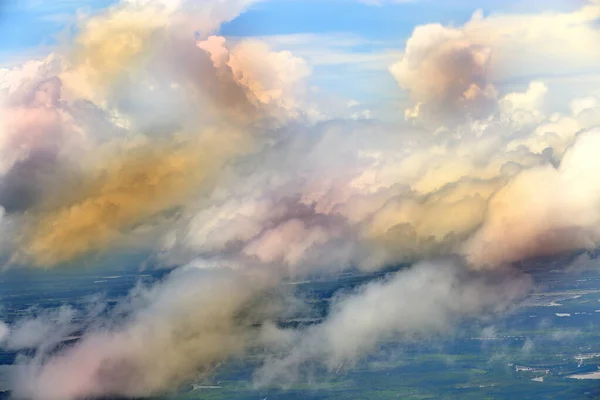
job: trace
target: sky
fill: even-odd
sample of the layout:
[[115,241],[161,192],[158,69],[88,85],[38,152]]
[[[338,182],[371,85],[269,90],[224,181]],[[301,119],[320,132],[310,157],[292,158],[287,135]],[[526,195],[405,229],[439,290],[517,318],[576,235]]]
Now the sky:
[[[356,0],[267,0],[250,6],[245,12],[220,27],[220,34],[230,37],[261,37],[276,40],[286,36],[311,35],[311,45],[327,43],[329,52],[333,51],[341,53],[340,58],[360,55],[366,67],[361,68],[341,62],[330,62],[316,67],[311,79],[319,87],[325,86],[333,92],[356,101],[374,102],[387,95],[387,101],[402,101],[402,95],[384,89],[394,84],[386,72],[390,57],[385,55],[401,48],[417,25],[438,22],[447,25],[459,25],[469,20],[475,10],[482,10],[485,14],[508,12],[531,13],[542,11],[572,11],[581,6],[586,0],[517,1],[509,0],[500,2],[475,0],[450,0],[446,1],[426,0],[400,1]],[[114,4],[117,0],[28,0],[24,1],[3,0],[0,10],[0,66],[10,66],[36,54],[44,53],[43,49],[59,44],[65,33],[74,28],[78,13],[85,14],[97,12]],[[355,83],[349,86],[343,82],[351,78]],[[320,54],[309,54],[313,58],[318,58]],[[378,87],[372,88],[375,80]]]
[[[221,32],[228,36],[262,36],[307,33],[324,34],[341,33],[354,34],[370,40],[382,40],[392,43],[406,40],[415,25],[436,22],[447,24],[459,24],[467,21],[475,10],[481,9],[485,12],[535,12],[541,10],[574,10],[583,4],[584,0],[555,0],[547,1],[535,0],[526,2],[511,0],[499,2],[475,0],[422,1],[371,1],[337,0],[310,1],[296,0],[271,0],[253,5],[244,13],[221,27]],[[56,43],[56,37],[74,18],[77,12],[89,13],[100,10],[114,4],[116,0],[59,0],[55,1],[35,0],[4,0],[1,6],[3,22],[0,28],[1,37],[0,48],[4,52],[9,51],[20,52],[39,45]]]
[[[252,379],[256,387],[307,381],[316,365],[334,371],[372,354],[383,340],[404,342],[453,334],[459,321],[502,315],[536,288],[521,261],[594,250],[600,246],[600,26],[600,0],[538,1],[145,0],[83,1],[3,1],[0,28],[0,260],[3,270],[88,272],[91,259],[118,264],[120,254],[134,254],[123,268],[157,267],[168,271],[162,280],[137,287],[114,304],[99,300],[83,310],[65,306],[0,323],[0,347],[20,353],[9,385],[16,397],[37,400],[159,396],[212,371],[223,361],[260,353]],[[322,277],[333,279],[343,272],[375,272],[405,266],[351,292],[336,293],[323,320],[308,327],[281,327],[276,321],[308,310],[312,301],[285,290],[274,305],[270,294],[291,283]],[[77,332],[79,339],[66,347],[62,344]]]

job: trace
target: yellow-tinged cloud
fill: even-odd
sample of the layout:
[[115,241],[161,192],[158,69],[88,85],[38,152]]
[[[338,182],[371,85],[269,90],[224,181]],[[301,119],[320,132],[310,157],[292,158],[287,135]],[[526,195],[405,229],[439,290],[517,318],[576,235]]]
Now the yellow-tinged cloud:
[[[308,71],[303,61],[286,52],[274,52],[256,42],[242,48],[246,57],[237,56],[234,66],[214,64],[211,60],[212,53],[197,45],[197,38],[179,24],[186,8],[152,1],[119,3],[105,13],[82,22],[79,33],[57,59],[56,72],[48,70],[57,89],[51,105],[68,116],[80,110],[82,98],[91,103],[85,114],[67,120],[81,137],[77,148],[66,150],[61,141],[51,155],[56,162],[67,169],[74,165],[82,182],[76,190],[69,177],[57,177],[58,184],[39,195],[23,220],[14,261],[46,267],[67,262],[92,252],[107,250],[116,243],[131,241],[131,229],[164,211],[183,205],[214,178],[222,165],[236,155],[249,150],[255,142],[248,133],[264,119],[294,114],[287,107],[295,106],[294,95]],[[219,2],[212,6],[216,11],[226,7],[212,17],[220,20],[235,10]],[[145,144],[131,152],[125,142],[134,137],[142,137]],[[25,99],[37,88],[37,83],[23,89]],[[267,60],[266,66],[253,60],[250,53]],[[170,134],[175,131],[184,131],[179,140]],[[39,137],[49,137],[45,125]],[[52,143],[60,141],[53,137],[47,140]],[[50,104],[44,96],[44,109]],[[210,24],[201,30],[211,31]]]
[[168,25],[168,15],[162,10],[152,8],[132,9],[125,8],[112,10],[109,14],[91,19],[82,27],[82,31],[75,40],[74,46],[70,55],[72,66],[61,77],[66,87],[68,93],[77,97],[81,96],[93,100],[103,100],[109,87],[124,73],[129,70],[133,70],[148,55],[158,39],[154,33]]
[[574,145],[569,148],[563,157],[558,168],[547,165],[526,170],[516,176],[490,199],[484,223],[472,238],[465,243],[464,250],[472,264],[481,267],[491,267],[540,255],[550,255],[572,250],[597,248],[600,241],[600,231],[598,227],[600,219],[600,187],[597,176],[600,165],[597,155],[600,148],[600,130],[597,128],[579,135]]
[[[31,214],[32,223],[27,226],[20,240],[20,248],[15,261],[26,261],[38,266],[47,267],[66,262],[89,253],[107,249],[121,239],[132,227],[161,212],[180,205],[192,194],[209,185],[219,169],[237,150],[216,135],[207,135],[207,140],[191,144],[187,142],[176,144],[155,142],[107,161],[100,172],[90,177],[74,192],[65,197],[61,205],[50,210],[40,210]],[[230,142],[241,143],[244,138],[237,137]],[[249,148],[244,144],[241,149]],[[231,135],[222,135],[232,139]]]

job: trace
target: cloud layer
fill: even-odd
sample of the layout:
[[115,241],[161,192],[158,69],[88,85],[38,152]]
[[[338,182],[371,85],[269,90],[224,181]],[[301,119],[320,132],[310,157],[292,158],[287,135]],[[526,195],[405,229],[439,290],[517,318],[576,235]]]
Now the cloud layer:
[[[475,16],[463,26],[426,25],[417,27],[389,71],[411,100],[403,121],[386,122],[350,115],[330,117],[326,110],[343,108],[310,86],[311,65],[288,51],[275,51],[262,40],[219,37],[218,26],[244,11],[251,1],[124,1],[95,16],[80,20],[77,35],[44,59],[0,71],[0,250],[10,266],[56,268],[124,248],[150,253],[156,263],[174,270],[161,282],[134,290],[115,307],[92,308],[82,315],[68,308],[0,327],[0,340],[5,348],[29,351],[19,358],[13,385],[14,396],[29,399],[66,399],[159,395],[211,372],[217,364],[256,348],[263,354],[262,365],[255,375],[257,385],[301,379],[306,368],[315,363],[331,368],[352,364],[387,340],[412,340],[449,334],[460,321],[504,313],[531,289],[531,281],[511,264],[527,258],[598,247],[600,189],[595,179],[600,148],[600,87],[583,92],[553,108],[568,82],[548,80],[548,69],[560,74],[596,67],[600,58],[591,44],[598,34],[599,5],[594,1],[571,13]],[[413,265],[351,292],[336,295],[324,320],[307,328],[282,329],[277,322],[307,305],[290,295],[272,296],[293,280],[351,270],[374,271],[403,263]],[[503,81],[526,75],[537,77],[509,88]],[[78,340],[64,344],[75,331],[82,334]]]

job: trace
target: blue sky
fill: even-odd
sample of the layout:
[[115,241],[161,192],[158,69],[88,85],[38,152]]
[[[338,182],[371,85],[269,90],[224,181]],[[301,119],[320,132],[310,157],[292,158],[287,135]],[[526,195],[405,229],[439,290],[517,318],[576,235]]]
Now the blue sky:
[[[222,34],[237,36],[256,36],[304,33],[350,33],[374,40],[394,40],[405,39],[416,25],[432,22],[448,24],[460,24],[467,21],[475,9],[482,9],[486,12],[535,12],[541,9],[576,9],[584,0],[530,0],[526,1],[508,0],[499,1],[485,0],[426,0],[398,3],[383,1],[384,5],[376,6],[353,0],[271,0],[257,4],[233,21],[223,26]],[[57,42],[55,36],[65,29],[74,18],[77,11],[93,12],[113,4],[117,0],[0,0],[0,53],[24,51],[42,45],[51,45]]]
[[78,11],[87,12],[94,12],[110,5],[115,0],[87,0],[83,1],[75,0],[0,0],[0,52],[5,53],[23,51],[38,46],[51,45],[56,43],[56,35],[65,30],[74,19]]
[[378,7],[364,2],[347,0],[275,0],[256,5],[235,20],[223,27],[223,33],[231,35],[271,35],[310,32],[315,33],[350,32],[371,39],[390,39],[407,38],[416,25],[437,22],[445,24],[461,24],[468,20],[476,9],[481,9],[485,12],[539,12],[540,9],[568,10],[577,8],[584,1],[574,0],[530,0],[526,1],[508,0],[497,1],[493,0],[425,0],[393,3],[389,1]]
[[[277,50],[286,49],[307,60],[313,69],[312,84],[342,97],[368,104],[376,101],[391,104],[403,100],[404,94],[398,91],[392,78],[387,72],[387,68],[403,49],[406,40],[417,25],[436,22],[448,25],[460,25],[469,20],[475,10],[482,9],[485,14],[503,12],[526,13],[544,10],[570,10],[578,8],[585,0],[416,0],[400,2],[392,0],[378,0],[380,5],[367,4],[368,0],[266,0],[256,4],[234,20],[222,26],[220,34],[233,37],[257,36],[272,42]],[[60,42],[60,36],[72,26],[78,12],[95,13],[113,4],[118,0],[0,0],[0,67],[7,67],[25,60],[46,55],[51,47]]]

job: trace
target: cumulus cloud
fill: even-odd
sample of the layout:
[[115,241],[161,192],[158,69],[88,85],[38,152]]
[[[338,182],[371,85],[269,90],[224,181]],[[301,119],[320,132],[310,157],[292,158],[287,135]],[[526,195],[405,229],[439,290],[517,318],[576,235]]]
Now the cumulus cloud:
[[600,192],[596,185],[594,176],[600,167],[597,163],[595,154],[600,148],[600,131],[595,129],[581,134],[576,142],[565,154],[558,168],[546,166],[531,169],[520,174],[494,195],[489,204],[488,215],[483,226],[467,245],[469,253],[476,264],[485,264],[496,265],[503,262],[517,260],[541,254],[553,254],[572,249],[594,249],[598,243],[598,220],[597,211]]
[[[410,91],[419,107],[431,114],[457,117],[454,127],[389,127],[377,122],[337,121],[312,126],[304,121],[304,81],[310,70],[304,61],[285,51],[275,52],[258,40],[231,41],[219,36],[187,37],[176,19],[203,9],[187,3],[127,2],[85,22],[72,50],[6,74],[17,77],[8,87],[6,104],[16,123],[40,120],[41,127],[26,126],[18,128],[39,139],[18,143],[27,152],[7,165],[0,193],[7,212],[27,211],[13,260],[51,266],[92,252],[109,249],[116,241],[134,243],[131,230],[163,212],[175,209],[183,216],[163,239],[168,259],[188,261],[222,251],[267,263],[282,262],[290,265],[327,264],[318,258],[335,254],[337,264],[376,267],[431,255],[463,251],[461,244],[485,222],[490,197],[521,171],[543,164],[557,165],[565,150],[574,143],[577,133],[595,123],[593,97],[574,99],[571,115],[546,114],[545,98],[551,89],[542,81],[534,81],[524,92],[498,93],[489,70],[495,43],[480,43],[473,38],[468,27],[484,17],[478,16],[460,29],[433,24],[417,28],[407,44],[404,57],[390,69],[401,85]],[[78,73],[94,89],[90,92],[76,86]],[[35,117],[19,119],[14,104]],[[303,135],[287,125],[291,120],[302,123]],[[96,60],[94,54],[114,51],[121,53]],[[225,214],[237,207],[248,207],[234,217]],[[11,127],[7,137],[27,138]],[[193,201],[202,193],[207,196],[206,201]],[[69,143],[68,150],[55,144]],[[68,195],[55,193],[58,186]],[[123,35],[123,46],[115,45]],[[151,15],[150,23],[140,22]]]
[[[594,180],[600,144],[598,94],[583,91],[557,112],[547,100],[557,88],[541,77],[508,90],[498,81],[516,75],[515,65],[528,65],[528,56],[556,61],[564,73],[570,53],[578,66],[594,66],[597,5],[593,2],[574,12],[525,16],[476,14],[462,27],[418,26],[390,72],[414,102],[406,114],[410,122],[391,123],[352,117],[315,121],[306,80],[311,70],[307,62],[287,51],[274,51],[262,40],[218,37],[217,27],[243,10],[250,1],[213,2],[130,0],[82,21],[74,40],[45,59],[0,72],[0,211],[0,250],[16,264],[52,267],[123,246],[150,251],[159,263],[175,269],[164,281],[134,290],[112,310],[102,308],[83,316],[67,308],[12,323],[5,329],[3,346],[25,350],[13,387],[16,397],[36,399],[69,399],[162,394],[211,371],[215,365],[258,345],[267,358],[255,378],[262,384],[294,378],[314,361],[331,368],[354,363],[386,340],[413,340],[451,333],[458,322],[502,313],[529,290],[529,280],[509,264],[524,258],[597,247],[600,189]],[[416,265],[336,297],[325,320],[313,326],[291,330],[276,326],[286,307],[273,304],[271,294],[290,280],[349,269],[376,270],[403,262]],[[68,344],[64,340],[76,333],[82,337]],[[541,39],[556,39],[551,46]]]
[[[430,24],[417,27],[408,41],[402,59],[389,69],[401,87],[408,90],[415,104],[404,112],[407,118],[432,119],[446,123],[459,121],[466,116],[477,118],[485,115],[495,108],[498,91],[495,82],[518,78],[566,76],[597,69],[600,58],[600,53],[593,43],[598,40],[600,33],[595,24],[600,16],[600,6],[595,2],[591,2],[572,12],[547,12],[531,15],[509,14],[492,14],[484,17],[482,10],[475,12],[470,20],[461,27],[448,27],[437,24]],[[569,52],[568,62],[565,56],[565,51]]]
[[[309,70],[301,60],[285,52],[274,52],[258,41],[237,44],[228,65],[214,63],[204,41],[186,30],[180,19],[186,15],[208,34],[245,6],[247,2],[213,5],[197,8],[195,2],[176,4],[151,1],[120,3],[103,14],[83,21],[72,46],[39,62],[32,62],[4,72],[3,118],[0,151],[7,156],[1,162],[0,203],[8,213],[24,213],[13,261],[48,266],[69,261],[90,252],[103,251],[154,215],[182,205],[190,195],[208,187],[225,164],[234,157],[254,151],[274,124],[268,121],[299,117],[294,98]],[[256,64],[250,53],[269,60],[267,64]],[[200,19],[195,13],[210,13]]]
[[204,146],[185,143],[172,150],[166,146],[155,145],[128,153],[125,159],[118,159],[113,162],[104,164],[105,169],[101,175],[80,183],[80,189],[68,194],[67,205],[54,210],[33,215],[34,220],[24,234],[17,260],[28,261],[41,266],[51,266],[87,254],[92,250],[102,251],[112,244],[127,230],[136,224],[160,212],[179,205],[213,175],[220,166],[228,151],[226,146],[214,147],[219,141]]
[[424,113],[434,116],[439,115],[445,118],[455,118],[467,113],[477,118],[487,112],[497,96],[496,90],[489,80],[488,72],[491,55],[491,48],[473,42],[462,30],[449,28],[436,24],[417,27],[406,44],[406,51],[401,61],[389,68],[401,87],[408,90],[416,104],[413,109],[407,109],[404,115],[408,118],[419,118]]

